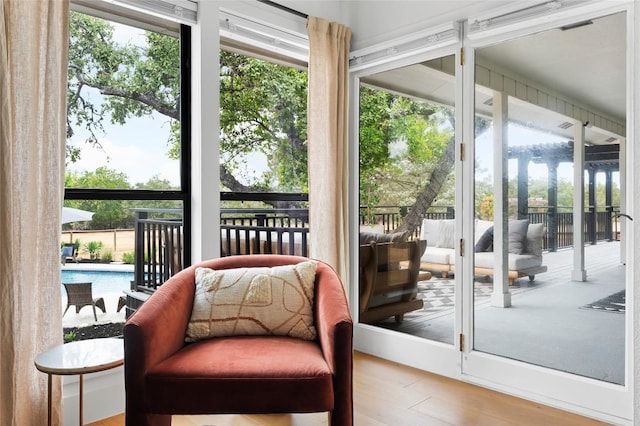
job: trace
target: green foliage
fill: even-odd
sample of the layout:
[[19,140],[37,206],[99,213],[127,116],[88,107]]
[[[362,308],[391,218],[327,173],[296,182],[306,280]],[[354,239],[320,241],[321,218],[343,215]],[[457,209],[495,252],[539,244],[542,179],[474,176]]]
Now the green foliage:
[[100,250],[100,252],[99,256],[101,261],[106,262],[113,262],[114,258],[113,251],[109,248],[104,248]]
[[[307,191],[307,160],[306,137],[307,103],[307,72],[226,51],[220,51],[220,91],[221,156],[223,165],[229,172],[222,175],[224,187],[234,191],[256,190],[269,191]],[[179,39],[147,31],[145,44],[141,46],[119,45],[113,38],[114,28],[108,21],[72,12],[68,96],[68,138],[73,135],[74,129],[82,127],[90,132],[89,143],[97,144],[105,121],[122,124],[129,118],[147,115],[155,111],[167,117],[172,130],[166,154],[174,159],[180,157],[179,138]],[[257,152],[266,157],[270,169],[262,176],[251,179],[252,171],[247,164],[247,154]],[[105,99],[97,104],[90,95],[91,88],[98,89]],[[67,152],[67,161],[78,161],[79,151]]]
[[[87,222],[78,223],[74,223],[73,226],[76,230],[81,226],[93,229],[104,229],[127,228],[133,227],[134,218],[132,212],[128,209],[130,202],[123,200],[76,200],[64,202],[66,206],[77,208],[94,212],[92,220]],[[67,172],[65,179],[65,187],[82,188],[127,189],[131,187],[125,174],[116,171],[105,167],[99,167],[94,172],[86,171],[81,174]]]
[[126,264],[134,264],[135,262],[135,256],[133,252],[126,252],[122,254],[122,262]]
[[[425,184],[425,180],[434,168],[453,135],[452,112],[443,107],[365,86],[360,87],[360,120],[359,124],[360,144],[360,206],[371,207],[377,205],[412,205]],[[442,203],[449,201],[453,204],[453,193],[442,193],[438,201]]]
[[[146,33],[146,46],[120,45],[113,39],[114,29],[112,24],[104,20],[73,12],[70,16],[69,75],[67,95],[68,120],[67,137],[73,136],[75,128],[83,127],[90,132],[88,143],[98,144],[98,135],[104,132],[103,124],[105,120],[115,123],[124,124],[129,117],[139,117],[157,110],[174,121],[178,119],[177,102],[179,95],[179,43],[176,38],[150,32]],[[97,88],[103,95],[107,95],[104,102],[96,104],[86,88]],[[77,160],[77,155],[68,152],[68,161]]]
[[307,72],[226,51],[220,51],[220,96],[221,151],[225,166],[240,177],[246,170],[244,164],[247,153],[257,152],[266,156],[270,170],[261,180],[253,184],[269,190],[290,191],[305,191],[307,186],[307,155],[306,138],[307,116]]
[[100,241],[90,241],[86,243],[85,243],[83,247],[84,252],[88,253],[90,257],[91,261],[99,258],[103,243]]
[[78,336],[77,335],[74,331],[69,331],[71,332],[66,333],[63,335],[63,339],[64,343],[66,343],[71,342],[76,340]]
[[[182,208],[181,201],[169,200],[142,201],[138,200],[66,200],[65,206],[77,208],[94,212],[92,221],[84,222],[77,222],[66,225],[64,227],[75,229],[129,229],[133,227],[135,222],[135,215],[131,208]],[[65,187],[82,188],[128,189],[133,187],[125,174],[104,167],[100,167],[93,172],[86,171],[82,173],[66,172]],[[146,189],[159,190],[176,189],[167,181],[155,176],[145,183],[139,183],[133,186],[137,189]]]

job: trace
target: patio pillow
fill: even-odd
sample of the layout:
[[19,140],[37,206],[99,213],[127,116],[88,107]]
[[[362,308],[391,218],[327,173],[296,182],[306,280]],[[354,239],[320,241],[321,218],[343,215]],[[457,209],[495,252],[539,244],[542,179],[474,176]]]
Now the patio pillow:
[[214,337],[246,335],[270,335],[289,336],[309,340],[316,339],[316,331],[313,321],[313,306],[316,263],[311,260],[296,264],[273,267],[264,267],[215,270],[207,268],[196,268],[195,296],[191,317],[187,327],[186,342],[192,342]]
[[454,248],[455,242],[455,220],[451,219],[446,220],[439,220],[439,226],[440,230],[438,235],[438,239],[436,242],[436,247],[445,248]]
[[545,230],[543,223],[537,223],[535,224],[530,224],[528,228],[527,235],[526,252],[535,256],[540,257],[542,256],[543,240]]
[[525,250],[526,246],[527,230],[530,222],[526,219],[520,220],[510,220],[508,223],[508,252],[515,254],[522,254]]
[[423,219],[420,230],[420,240],[424,240],[427,241],[427,247],[435,247],[439,239],[440,229],[440,220],[434,219]]
[[476,252],[488,252],[493,251],[493,226],[490,226],[480,237],[475,245],[474,250]]

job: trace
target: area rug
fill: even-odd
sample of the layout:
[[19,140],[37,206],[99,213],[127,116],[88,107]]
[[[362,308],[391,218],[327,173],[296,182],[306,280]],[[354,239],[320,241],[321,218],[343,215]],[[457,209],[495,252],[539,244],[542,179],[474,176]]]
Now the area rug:
[[583,309],[588,309],[606,312],[625,313],[626,305],[626,297],[625,290],[622,290],[607,297],[581,307]]
[[[455,303],[455,281],[452,279],[433,278],[426,281],[418,282],[418,296],[423,300],[424,304],[422,311],[431,313],[438,312],[453,308]],[[492,291],[492,284],[476,282],[474,285],[474,300],[477,301],[486,297],[489,297]]]

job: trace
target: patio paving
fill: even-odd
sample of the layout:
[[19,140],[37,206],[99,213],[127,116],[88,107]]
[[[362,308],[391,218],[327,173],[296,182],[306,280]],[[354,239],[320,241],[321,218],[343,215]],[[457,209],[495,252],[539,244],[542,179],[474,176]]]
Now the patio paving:
[[[478,278],[474,286],[475,316],[474,320],[475,332],[474,349],[481,351],[619,384],[624,383],[624,342],[625,314],[618,312],[601,312],[583,307],[624,289],[624,266],[619,263],[620,243],[615,241],[585,246],[585,264],[587,272],[587,282],[571,281],[573,251],[569,249],[543,255],[548,272],[536,276],[535,282],[529,282],[527,277],[516,281],[517,287],[511,287],[512,308],[492,307],[490,303],[491,281]],[[425,299],[425,309],[406,314],[402,324],[396,324],[392,318],[377,324],[382,327],[449,344],[454,342],[454,278],[444,280],[437,278],[419,283],[420,295]]]

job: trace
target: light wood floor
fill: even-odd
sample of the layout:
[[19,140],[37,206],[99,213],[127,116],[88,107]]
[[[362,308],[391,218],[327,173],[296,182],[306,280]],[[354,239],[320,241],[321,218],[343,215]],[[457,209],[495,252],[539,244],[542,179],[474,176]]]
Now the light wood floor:
[[[354,421],[356,426],[429,426],[458,425],[489,426],[512,425],[540,425],[585,426],[606,424],[570,413],[415,369],[356,352],[354,356]],[[327,413],[280,415],[237,415],[173,416],[173,426],[310,426],[327,424]],[[90,424],[92,426],[124,426],[124,414]]]

